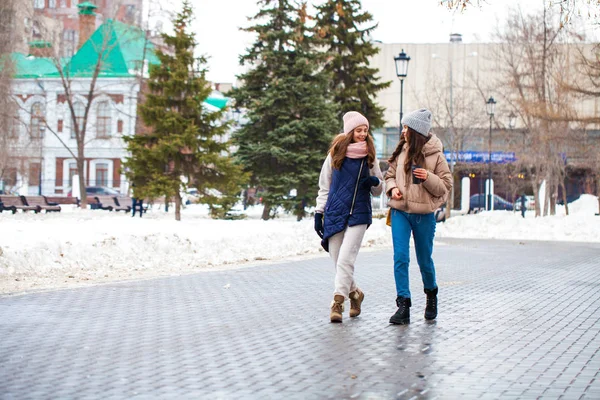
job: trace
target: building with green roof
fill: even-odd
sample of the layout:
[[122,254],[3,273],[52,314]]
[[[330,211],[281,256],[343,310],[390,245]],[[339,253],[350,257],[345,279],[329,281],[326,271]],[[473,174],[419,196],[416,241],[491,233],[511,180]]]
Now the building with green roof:
[[[74,176],[77,172],[75,155],[77,147],[69,103],[66,99],[61,73],[68,79],[77,123],[83,120],[91,84],[96,66],[100,66],[92,101],[89,109],[86,132],[85,159],[86,182],[88,186],[107,186],[127,193],[128,185],[121,171],[121,161],[129,155],[122,137],[136,134],[138,94],[142,77],[147,75],[148,65],[160,63],[153,46],[142,29],[113,20],[105,20],[89,37],[71,58],[60,59],[15,53],[11,54],[14,72],[13,91],[18,108],[13,131],[18,138],[14,160],[17,165],[9,171],[11,184],[3,185],[25,195],[39,194],[52,195],[65,195],[71,188]],[[205,102],[206,109],[217,111],[226,107],[229,100],[216,91]],[[45,50],[49,48],[48,43],[30,43],[30,48]]]

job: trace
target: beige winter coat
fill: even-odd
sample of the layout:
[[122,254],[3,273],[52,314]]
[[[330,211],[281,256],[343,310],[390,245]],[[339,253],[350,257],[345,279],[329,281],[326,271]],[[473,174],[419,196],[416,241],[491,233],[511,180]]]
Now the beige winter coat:
[[[423,152],[425,159],[425,168],[429,173],[427,179],[420,184],[412,184],[412,174],[407,180],[404,169],[404,164],[407,153],[407,146],[406,144],[396,159],[391,163],[385,176],[386,192],[390,199],[387,206],[410,213],[419,214],[425,214],[432,213],[444,203],[452,186],[452,177],[447,162],[443,153],[443,146],[437,135],[432,135],[429,141],[424,145]],[[399,200],[391,200],[391,189],[398,187],[403,197]]]

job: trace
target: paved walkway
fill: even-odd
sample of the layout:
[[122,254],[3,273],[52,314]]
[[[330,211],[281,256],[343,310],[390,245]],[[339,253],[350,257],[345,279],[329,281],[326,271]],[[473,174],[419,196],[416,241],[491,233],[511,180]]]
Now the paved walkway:
[[437,322],[429,323],[422,320],[425,299],[414,259],[411,266],[412,324],[408,326],[388,326],[388,318],[396,309],[390,250],[360,253],[356,278],[366,294],[361,317],[338,324],[328,323],[328,308],[332,295],[333,271],[326,257],[297,262],[152,280],[0,298],[0,399],[323,399],[497,399],[600,399],[600,245],[563,243],[444,240],[435,253],[440,290],[440,313]]

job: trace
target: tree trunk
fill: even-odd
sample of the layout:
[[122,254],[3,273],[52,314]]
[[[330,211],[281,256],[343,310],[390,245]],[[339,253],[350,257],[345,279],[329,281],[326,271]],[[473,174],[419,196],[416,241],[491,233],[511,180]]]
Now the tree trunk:
[[534,180],[533,183],[533,190],[535,205],[535,217],[539,217],[540,215],[540,203],[539,192],[540,186],[537,181],[538,180]]
[[84,166],[85,160],[82,153],[79,153],[82,155],[76,159],[78,174],[79,185],[80,195],[79,193],[80,199],[80,208],[85,209],[87,208],[87,194],[85,180],[85,170]]
[[598,201],[598,214],[596,215],[600,216],[600,178],[599,176],[596,186],[596,193]]
[[550,200],[550,215],[556,215],[556,203],[558,195],[558,184],[555,182],[553,182],[552,187],[552,192]]
[[305,215],[305,213],[304,202],[301,200],[299,200],[296,207],[296,213],[297,221],[301,221]]
[[180,221],[181,219],[181,197],[179,193],[176,193],[175,198],[175,217],[176,221]]
[[265,221],[270,219],[270,215],[271,207],[269,204],[265,203],[264,204],[263,211],[261,219],[265,220]]
[[566,181],[562,180],[560,181],[560,185],[562,193],[562,199],[564,203],[565,209],[565,215],[569,216],[569,211],[567,202],[566,193],[566,187],[565,182]]

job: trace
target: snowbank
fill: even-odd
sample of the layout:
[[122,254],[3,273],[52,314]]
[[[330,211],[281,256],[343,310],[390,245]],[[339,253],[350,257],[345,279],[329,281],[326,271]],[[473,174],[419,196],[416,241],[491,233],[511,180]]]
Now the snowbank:
[[[312,218],[297,222],[294,217],[286,215],[271,221],[260,221],[261,207],[248,209],[248,219],[228,221],[209,219],[206,207],[194,205],[182,210],[182,222],[174,221],[172,208],[168,214],[159,208],[154,208],[141,218],[119,213],[96,210],[81,210],[67,205],[60,214],[0,214],[0,294],[91,284],[121,280],[183,274],[203,270],[228,268],[325,254],[314,231]],[[528,212],[524,220],[519,213],[499,211],[452,217],[437,227],[436,238],[443,242],[443,238],[477,238],[600,242],[600,217],[594,215],[598,208],[597,197],[586,195],[570,205],[571,216],[565,217],[563,207],[559,207],[557,216],[534,219],[533,212]],[[391,248],[391,233],[383,219],[374,219],[373,225],[367,230],[362,246],[368,248]]]
[[564,206],[557,206],[557,215],[553,216],[535,218],[535,211],[526,211],[526,217],[522,218],[520,212],[501,211],[483,212],[473,215],[466,215],[450,218],[443,224],[439,225],[436,234],[436,238],[468,238],[555,241],[600,242],[600,216],[594,216],[598,211],[598,201],[596,196],[588,195],[582,195],[579,199],[569,204],[569,216],[565,215]]
[[[246,220],[212,220],[204,206],[190,206],[182,211],[182,221],[176,222],[171,209],[168,214],[159,209],[152,210],[141,218],[120,213],[97,210],[81,210],[67,206],[61,213],[46,214],[0,213],[0,294],[30,289],[69,286],[88,283],[179,274],[209,269],[217,269],[269,260],[273,261],[297,257],[324,254],[318,237],[314,231],[312,218],[297,222],[294,217],[286,216],[268,221],[259,220],[262,209],[251,209]],[[376,220],[365,236],[363,247],[389,246],[390,238],[383,220]]]

